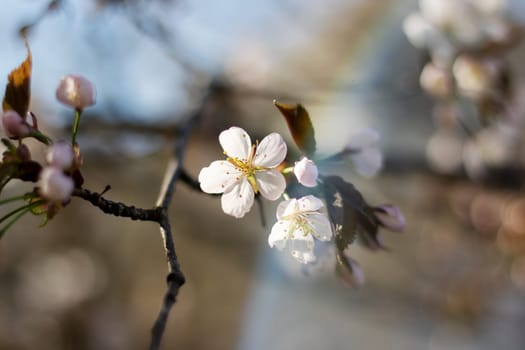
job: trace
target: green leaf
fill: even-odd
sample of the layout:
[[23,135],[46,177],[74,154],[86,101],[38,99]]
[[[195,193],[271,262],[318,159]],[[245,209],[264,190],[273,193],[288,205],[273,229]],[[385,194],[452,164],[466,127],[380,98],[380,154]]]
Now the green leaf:
[[378,230],[379,226],[372,209],[366,202],[360,193],[351,183],[347,182],[338,176],[327,176],[323,178],[325,197],[329,216],[336,229],[334,238],[338,251],[341,252],[357,239],[367,248],[374,250],[383,248],[383,245],[378,235]]
[[3,111],[14,110],[24,119],[29,110],[30,96],[30,83],[32,63],[32,56],[26,40],[27,55],[26,59],[22,62],[20,66],[13,70],[8,76],[8,83],[6,87],[2,105]]
[[274,100],[274,104],[285,118],[292,136],[299,149],[307,155],[313,155],[316,150],[316,143],[314,133],[314,129],[311,120],[307,111],[301,104],[291,105],[280,103]]

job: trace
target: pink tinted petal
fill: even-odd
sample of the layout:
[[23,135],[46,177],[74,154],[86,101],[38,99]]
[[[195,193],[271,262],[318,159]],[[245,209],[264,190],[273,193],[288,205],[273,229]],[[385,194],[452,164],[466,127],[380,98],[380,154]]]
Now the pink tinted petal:
[[207,167],[201,169],[198,178],[202,190],[207,193],[222,193],[230,190],[233,185],[238,182],[238,178],[240,177],[240,173],[232,164],[227,161],[214,161]]
[[309,187],[315,187],[317,184],[318,173],[318,169],[314,162],[306,157],[303,157],[299,162],[295,162],[294,168],[293,170],[298,182],[304,186]]
[[286,186],[286,181],[283,175],[277,170],[272,169],[270,170],[257,172],[255,177],[258,188],[262,196],[269,200],[275,200],[279,198],[283,193]]
[[268,238],[268,243],[271,248],[275,247],[281,250],[286,246],[287,237],[288,235],[288,231],[290,227],[290,221],[286,220],[278,220],[273,226],[270,234]]
[[328,241],[331,239],[332,235],[331,223],[326,215],[319,213],[312,213],[307,216],[309,222],[312,228],[312,233],[314,237],[321,241]]
[[298,201],[299,210],[302,211],[316,211],[320,209],[324,206],[324,203],[318,198],[312,195],[301,197]]
[[371,177],[376,175],[382,167],[383,163],[383,156],[380,150],[376,148],[367,148],[358,153],[351,156],[352,161],[354,164],[356,171],[361,175],[365,177]]
[[230,191],[224,193],[221,198],[221,203],[223,211],[227,214],[235,217],[239,218],[243,217],[246,213],[250,211],[254,201],[254,192],[250,184],[246,178],[242,178],[240,182],[236,185],[232,187]]
[[281,136],[277,133],[273,133],[265,137],[264,137],[257,147],[255,156],[254,160],[254,164],[261,167],[270,168],[276,167],[283,161],[286,156],[287,150],[286,144]]
[[232,127],[220,133],[219,137],[219,141],[221,146],[225,152],[229,157],[242,159],[247,160],[250,154],[251,150],[251,141],[250,137],[244,129],[237,127]]

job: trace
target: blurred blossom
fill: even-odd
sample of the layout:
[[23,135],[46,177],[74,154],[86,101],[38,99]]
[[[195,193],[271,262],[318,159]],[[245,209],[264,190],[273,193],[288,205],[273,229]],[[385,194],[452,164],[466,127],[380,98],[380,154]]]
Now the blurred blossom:
[[19,297],[24,299],[31,306],[38,309],[54,312],[61,312],[93,297],[103,289],[107,282],[107,277],[101,265],[83,250],[72,249],[65,252],[52,254],[37,258],[21,266],[22,272],[22,279],[19,293]]
[[463,152],[464,163],[467,173],[474,178],[478,178],[484,175],[487,167],[501,167],[513,161],[516,150],[515,145],[519,136],[518,131],[508,126],[500,124],[481,130],[475,137],[468,140],[465,144]]
[[420,85],[429,95],[440,98],[446,97],[452,94],[453,90],[452,84],[452,80],[449,73],[443,68],[437,67],[434,63],[430,62],[425,65],[422,71],[420,77]]
[[463,160],[462,158],[463,140],[456,131],[441,130],[436,132],[430,139],[426,147],[426,156],[432,168],[441,173],[450,174],[458,172],[461,169]]
[[49,165],[56,167],[60,169],[66,169],[70,168],[73,164],[74,156],[73,150],[69,143],[62,142],[58,142],[50,146],[47,151],[46,156],[46,160]]
[[12,110],[8,110],[2,113],[2,124],[5,132],[8,137],[13,138],[19,139],[28,136],[31,130],[30,126],[27,123],[16,111]]
[[484,193],[479,193],[472,200],[470,208],[470,216],[471,222],[475,229],[479,232],[494,235],[501,225],[501,218],[504,206],[504,202],[502,198],[494,194]]
[[455,80],[459,88],[464,95],[474,98],[479,98],[485,95],[490,95],[492,89],[493,81],[498,69],[497,65],[494,61],[482,60],[463,55],[457,58],[454,63],[452,69]]
[[67,106],[80,110],[95,104],[96,96],[96,91],[94,85],[88,80],[82,76],[78,75],[68,75],[63,77],[56,91],[56,99]]
[[74,184],[72,178],[68,176],[63,173],[62,169],[57,168],[52,166],[49,166],[44,168],[41,172],[40,177],[40,194],[45,198],[52,201],[57,201],[62,202],[67,201],[70,197],[72,193],[74,188]]
[[380,137],[378,132],[376,130],[367,128],[358,131],[351,135],[348,142],[345,147],[345,150],[350,152],[350,158],[357,172],[361,175],[367,177],[375,176],[381,169],[383,165],[383,156],[381,151],[378,146],[378,142]]
[[336,271],[341,281],[346,285],[352,288],[355,288],[363,286],[365,282],[365,275],[359,264],[354,260],[347,257],[347,261],[351,268],[351,270],[345,268],[341,268],[338,264],[336,268]]
[[300,161],[296,162],[293,169],[295,175],[299,183],[307,187],[314,187],[317,185],[318,173],[318,169],[315,163],[311,160],[304,156]]
[[525,235],[525,198],[519,198],[511,201],[506,207],[504,212],[503,219],[504,229],[511,234],[521,235]]
[[511,25],[505,17],[506,1],[443,0],[419,0],[420,12],[409,15],[404,21],[403,28],[407,37],[414,46],[429,50],[434,61],[447,67],[457,52],[463,49],[478,48],[493,42],[504,42],[510,40]]

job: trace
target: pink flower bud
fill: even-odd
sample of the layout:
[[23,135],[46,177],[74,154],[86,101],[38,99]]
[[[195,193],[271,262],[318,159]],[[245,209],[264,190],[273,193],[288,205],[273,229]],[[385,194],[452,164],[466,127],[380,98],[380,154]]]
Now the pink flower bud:
[[54,167],[50,166],[43,169],[40,175],[40,179],[41,183],[40,188],[40,194],[45,198],[52,201],[58,201],[63,202],[69,199],[72,193],[74,188],[74,184],[72,178],[64,174],[61,169]]
[[314,162],[306,157],[303,157],[299,162],[295,162],[294,168],[293,170],[296,177],[300,184],[307,187],[315,187],[317,184],[318,173],[318,169]]
[[74,155],[72,147],[67,143],[63,142],[59,142],[54,144],[48,148],[46,156],[46,160],[49,165],[56,167],[60,169],[66,169],[70,168],[73,164],[74,159]]
[[56,91],[56,98],[65,105],[80,110],[95,104],[96,96],[95,88],[92,83],[82,76],[76,75],[66,75],[61,81]]
[[391,205],[386,204],[378,207],[374,208],[374,213],[376,217],[379,221],[380,225],[391,231],[396,232],[401,232],[405,229],[406,223],[405,218],[401,211],[398,207]]
[[16,111],[12,110],[8,110],[3,113],[2,118],[2,123],[5,131],[8,137],[18,139],[23,138],[28,136],[31,130],[30,126],[26,122]]
[[363,271],[359,265],[354,259],[346,258],[349,265],[350,269],[342,266],[338,264],[336,266],[336,272],[342,282],[347,286],[353,288],[358,288],[364,285],[365,281],[365,275]]

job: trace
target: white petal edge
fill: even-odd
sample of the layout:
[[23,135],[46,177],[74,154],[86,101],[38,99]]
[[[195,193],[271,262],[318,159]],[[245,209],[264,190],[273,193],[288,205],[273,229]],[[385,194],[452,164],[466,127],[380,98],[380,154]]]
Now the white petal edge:
[[383,156],[380,150],[376,148],[368,148],[356,154],[351,157],[355,167],[356,171],[361,175],[365,177],[371,177],[376,175],[382,167],[383,163]]
[[229,129],[222,131],[219,137],[219,142],[224,151],[229,157],[242,159],[247,160],[250,154],[251,150],[251,141],[250,137],[247,132],[243,129],[239,127],[230,127]]
[[302,212],[307,211],[316,211],[324,207],[324,204],[322,200],[312,195],[306,195],[308,196],[301,197],[298,201],[298,210]]
[[222,208],[225,213],[234,217],[239,218],[243,217],[246,213],[250,211],[254,201],[254,192],[250,184],[247,179],[243,177],[238,184],[232,187],[230,191],[224,193],[221,198],[221,204]]
[[283,175],[279,171],[272,169],[268,170],[257,172],[255,176],[257,185],[260,192],[263,197],[269,200],[277,200],[281,196],[284,191],[286,187],[286,181]]
[[312,233],[315,238],[321,241],[329,241],[332,237],[332,233],[331,224],[327,216],[323,214],[319,213],[313,213],[308,215],[308,221],[310,222],[312,229]]
[[282,137],[277,133],[271,133],[262,139],[262,141],[258,144],[255,155],[254,160],[254,165],[268,168],[272,168],[276,167],[285,159],[287,152],[287,146]]
[[209,166],[202,169],[201,170],[198,177],[202,191],[209,193],[221,193],[229,191],[238,181],[240,173],[231,163],[222,160],[212,162]]
[[284,249],[286,245],[287,238],[290,225],[290,221],[286,220],[278,220],[273,226],[270,234],[268,238],[268,243],[271,248],[275,247],[280,250]]

